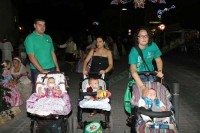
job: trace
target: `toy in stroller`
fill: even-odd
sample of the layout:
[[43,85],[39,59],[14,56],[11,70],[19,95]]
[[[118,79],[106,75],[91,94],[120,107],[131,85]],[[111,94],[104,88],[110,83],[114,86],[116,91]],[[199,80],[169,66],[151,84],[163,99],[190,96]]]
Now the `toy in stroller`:
[[[169,87],[167,84],[165,85],[161,82],[150,82],[148,81],[144,83],[147,88],[150,88],[145,94],[141,95],[141,92],[138,86],[136,85],[134,80],[133,80],[128,83],[127,88],[124,99],[125,104],[125,109],[129,116],[127,120],[127,125],[131,127],[131,133],[155,133],[160,132],[173,133],[177,133],[178,131],[178,125],[176,121],[175,120],[174,113],[178,113],[176,109],[178,107],[174,107],[174,105],[172,105],[172,99],[174,102],[174,100],[170,92]],[[157,74],[154,72],[140,72],[139,75],[144,75],[148,77],[150,75],[154,76]],[[154,98],[150,98],[146,95],[152,95],[153,92]],[[142,101],[144,103],[143,104],[147,105],[147,107],[141,106]]]
[[[90,74],[97,74],[99,73],[91,72],[90,73],[89,76],[84,76],[83,80],[80,81],[79,95],[78,102],[78,110],[77,114],[78,115],[73,118],[73,132],[76,133],[78,132],[78,129],[83,129],[84,133],[91,132],[104,132],[102,131],[108,132],[112,132],[113,130],[113,123],[111,115],[111,110],[110,99],[111,93],[107,90],[106,89],[106,83],[104,80],[104,75],[101,75],[101,78],[93,77]],[[93,113],[97,114],[93,117],[86,117],[82,112],[89,113],[91,114],[88,116],[93,116],[94,114]],[[102,120],[100,117],[98,117],[102,115],[105,117]],[[85,120],[86,119],[89,118],[87,122],[87,120],[83,121],[83,116]],[[100,119],[99,122],[95,120]]]
[[49,73],[47,74],[40,74],[37,76],[36,85],[36,92],[32,94],[26,102],[26,106],[27,112],[28,114],[31,119],[31,123],[30,127],[32,133],[63,133],[70,132],[71,128],[71,122],[69,118],[69,115],[71,111],[71,104],[69,96],[67,92],[68,88],[67,82],[65,77],[64,74],[60,73]]

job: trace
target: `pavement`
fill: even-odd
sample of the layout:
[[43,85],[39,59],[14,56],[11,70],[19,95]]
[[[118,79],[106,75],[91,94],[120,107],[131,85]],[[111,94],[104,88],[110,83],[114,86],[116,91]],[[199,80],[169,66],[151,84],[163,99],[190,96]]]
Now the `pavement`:
[[[163,57],[164,62],[164,66],[165,80],[169,83],[170,87],[172,83],[176,82],[180,83],[180,101],[179,112],[180,110],[179,117],[179,133],[199,133],[200,121],[200,108],[199,104],[200,102],[199,97],[200,93],[199,89],[200,85],[200,70],[199,68],[200,64],[198,60],[189,56],[182,54],[173,53]],[[125,114],[123,104],[123,99],[126,86],[129,80],[128,73],[127,56],[123,56],[119,61],[114,61],[114,70],[112,75],[110,79],[110,90],[112,94],[112,98],[111,107],[112,107],[111,114],[113,122],[113,133],[123,133],[126,131],[130,132],[130,128],[126,124],[127,115]],[[0,126],[0,133],[30,133],[30,118],[27,118],[25,105],[20,106],[22,112],[13,119],[4,125]],[[70,71],[70,66],[63,62],[60,70],[66,73],[64,74],[70,77],[68,82],[69,86],[69,93],[72,103],[72,113],[70,118],[75,118],[77,111],[77,102],[79,87],[79,80],[82,74],[75,73]],[[90,119],[86,113],[82,119]],[[84,132],[82,130],[78,130],[78,133]]]

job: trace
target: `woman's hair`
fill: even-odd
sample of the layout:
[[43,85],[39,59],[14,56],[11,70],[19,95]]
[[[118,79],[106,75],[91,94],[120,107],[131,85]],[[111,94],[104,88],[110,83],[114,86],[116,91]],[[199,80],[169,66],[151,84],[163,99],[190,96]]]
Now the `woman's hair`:
[[101,34],[97,34],[99,35],[96,35],[96,39],[99,38],[101,38],[104,42],[105,40],[105,36]]
[[143,27],[138,28],[135,32],[133,38],[134,36],[134,41],[136,46],[137,45],[139,44],[138,39],[138,35],[141,30],[143,30],[147,31],[148,37],[149,37],[148,44],[149,45],[151,45],[153,41],[153,36],[152,31],[148,28],[143,26]]

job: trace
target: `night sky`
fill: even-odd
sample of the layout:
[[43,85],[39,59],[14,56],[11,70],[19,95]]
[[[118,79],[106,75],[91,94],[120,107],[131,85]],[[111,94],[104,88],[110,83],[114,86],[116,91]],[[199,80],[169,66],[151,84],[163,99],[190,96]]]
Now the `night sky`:
[[[199,29],[200,22],[197,18],[200,12],[200,4],[199,0],[166,0],[167,4],[154,4],[147,2],[144,9],[135,9],[133,3],[114,5],[110,5],[111,0],[12,0],[16,6],[18,10],[19,16],[19,23],[24,26],[28,28],[32,28],[34,18],[43,18],[47,21],[47,25],[48,29],[57,30],[62,30],[75,31],[91,27],[93,21],[103,21],[99,23],[104,25],[104,26],[116,28],[119,22],[119,13],[120,9],[124,7],[128,8],[129,12],[129,16],[125,14],[123,17],[124,21],[128,22],[122,22],[128,25],[132,25],[128,23],[129,18],[133,16],[135,24],[143,24],[144,11],[150,7],[157,10],[162,9],[170,7],[173,3],[176,7],[176,9],[167,12],[163,14],[162,21],[169,24],[178,23],[185,28],[189,29],[190,28],[195,28]],[[152,18],[157,18],[153,12],[149,12],[154,17]]]

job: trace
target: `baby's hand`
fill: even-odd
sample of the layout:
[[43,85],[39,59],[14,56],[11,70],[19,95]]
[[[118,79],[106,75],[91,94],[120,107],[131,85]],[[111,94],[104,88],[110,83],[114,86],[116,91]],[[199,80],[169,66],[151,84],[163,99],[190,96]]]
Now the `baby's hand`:
[[166,111],[166,109],[163,105],[161,108],[162,111]]
[[41,85],[38,89],[39,96],[43,97],[45,94],[46,93],[42,92],[42,88]]

